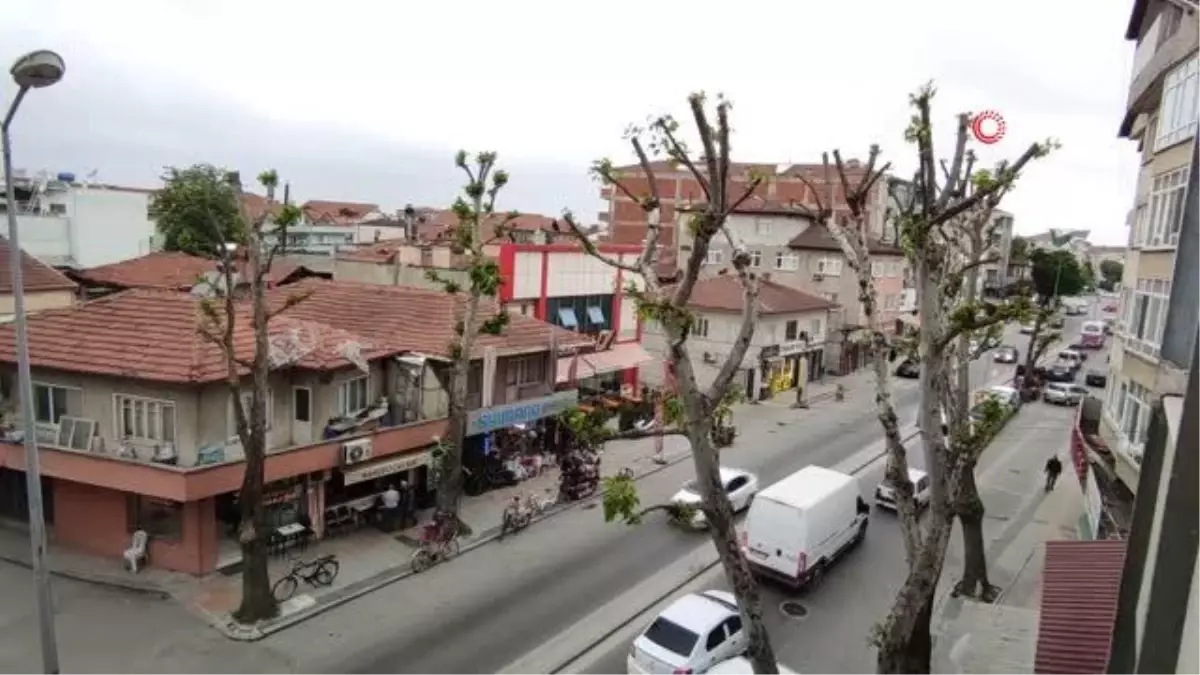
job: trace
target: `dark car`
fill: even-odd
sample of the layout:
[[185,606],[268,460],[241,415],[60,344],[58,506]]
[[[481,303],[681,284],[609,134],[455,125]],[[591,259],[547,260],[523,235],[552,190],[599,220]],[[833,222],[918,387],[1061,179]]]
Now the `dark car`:
[[998,347],[993,357],[994,362],[999,363],[1016,363],[1019,359],[1019,352],[1015,347],[1003,345]]
[[894,371],[897,377],[912,379],[918,378],[920,374],[919,364],[915,361],[911,360],[905,360]]
[[1087,386],[1098,387],[1105,387],[1107,383],[1107,375],[1106,371],[1093,369],[1088,371],[1085,376],[1085,383]]
[[1047,368],[1045,374],[1046,380],[1052,382],[1074,382],[1077,374],[1077,369],[1067,364],[1056,364]]

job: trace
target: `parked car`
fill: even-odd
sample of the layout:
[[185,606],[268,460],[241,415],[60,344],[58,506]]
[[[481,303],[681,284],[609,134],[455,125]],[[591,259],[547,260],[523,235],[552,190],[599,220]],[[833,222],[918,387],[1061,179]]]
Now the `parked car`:
[[994,363],[1016,363],[1019,359],[1019,352],[1014,346],[1002,345],[996,351],[993,356]]
[[1107,371],[1096,369],[1091,369],[1085,375],[1085,384],[1088,386],[1104,388],[1107,384]]
[[1048,382],[1069,383],[1075,381],[1078,370],[1077,368],[1068,363],[1058,362],[1046,369],[1045,378]]
[[1019,392],[1014,387],[1003,385],[993,385],[980,393],[999,401],[1003,405],[1011,407],[1015,407],[1019,401]]
[[861,496],[855,476],[816,466],[808,466],[784,479],[763,489],[750,507],[742,537],[744,554],[754,574],[778,581],[792,588],[817,585],[829,568],[866,537],[870,508]]
[[1076,384],[1063,382],[1051,382],[1046,385],[1043,391],[1042,397],[1044,402],[1054,404],[1071,406],[1079,404],[1084,396],[1088,394],[1088,390],[1086,388]]
[[[745,470],[721,467],[720,472],[721,481],[735,513],[743,511],[749,507],[759,489],[759,481],[756,475]],[[693,480],[685,484],[670,500],[674,503],[698,507],[704,502],[697,481]],[[697,507],[690,523],[691,527],[702,528],[707,526],[706,515]]]
[[1020,334],[1032,334],[1034,330],[1034,324],[1032,322],[1021,324],[1020,329]]
[[1075,368],[1080,368],[1087,359],[1087,352],[1075,349],[1065,349],[1058,352],[1057,357],[1058,361],[1072,364]]
[[[914,488],[914,500],[919,510],[928,505],[931,493],[928,475],[921,470],[909,468],[908,477]],[[885,477],[876,488],[874,497],[875,505],[878,507],[896,511],[895,489],[892,483]]]
[[[746,656],[739,656],[722,662],[711,668],[706,672],[710,675],[753,675],[754,671],[750,661]],[[776,664],[778,672],[782,675],[798,675],[798,672],[778,662]]]
[[1058,315],[1053,315],[1049,320],[1047,325],[1053,329],[1062,329],[1065,325],[1065,320],[1062,316]]
[[706,673],[712,666],[744,653],[747,646],[747,640],[735,598],[730,592],[710,590],[699,594],[691,593],[676,600],[663,611],[634,641],[627,659],[628,673]]
[[913,379],[918,378],[920,374],[919,362],[911,359],[906,359],[895,369],[894,374],[898,377]]

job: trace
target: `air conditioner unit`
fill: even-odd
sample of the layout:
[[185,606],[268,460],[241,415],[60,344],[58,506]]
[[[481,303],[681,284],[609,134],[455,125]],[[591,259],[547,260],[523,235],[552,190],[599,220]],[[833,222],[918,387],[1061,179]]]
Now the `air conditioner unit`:
[[703,359],[704,363],[709,364],[713,364],[717,363],[718,359],[717,355],[713,353],[707,352],[703,352]]
[[370,459],[372,455],[372,438],[361,438],[341,444],[342,448],[343,464],[350,465],[364,462]]

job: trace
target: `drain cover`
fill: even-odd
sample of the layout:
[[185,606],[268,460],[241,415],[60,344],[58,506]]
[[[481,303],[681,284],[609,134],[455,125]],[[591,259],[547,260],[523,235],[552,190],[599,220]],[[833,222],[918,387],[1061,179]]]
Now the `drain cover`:
[[788,600],[781,603],[780,610],[786,617],[799,619],[806,617],[808,613],[808,609],[800,602]]

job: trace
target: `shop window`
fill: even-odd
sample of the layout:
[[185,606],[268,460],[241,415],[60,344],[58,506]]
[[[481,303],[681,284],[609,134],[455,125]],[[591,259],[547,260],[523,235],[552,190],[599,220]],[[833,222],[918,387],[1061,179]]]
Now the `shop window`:
[[176,541],[183,537],[183,505],[178,502],[139,495],[130,494],[128,498],[127,512],[129,517],[128,528],[130,532],[144,530],[153,538]]
[[61,417],[65,415],[77,414],[81,412],[82,402],[82,393],[80,389],[34,383],[34,409],[36,422],[47,424],[58,424]]
[[338,388],[338,413],[343,416],[352,416],[368,407],[368,395],[369,389],[367,375],[344,381]]
[[176,426],[175,407],[173,402],[116,394],[114,400],[118,423],[117,428],[119,438],[141,441],[174,443],[176,439]]

